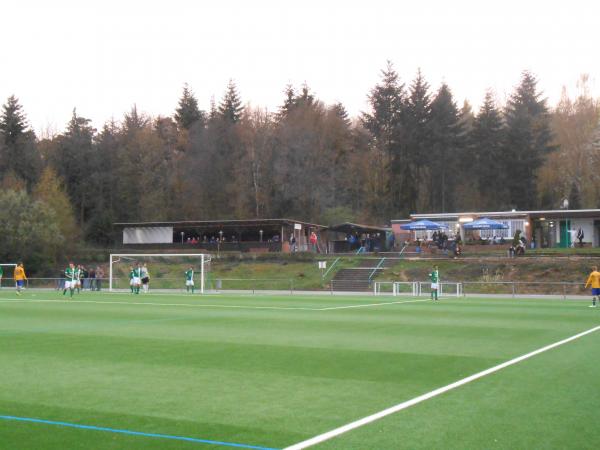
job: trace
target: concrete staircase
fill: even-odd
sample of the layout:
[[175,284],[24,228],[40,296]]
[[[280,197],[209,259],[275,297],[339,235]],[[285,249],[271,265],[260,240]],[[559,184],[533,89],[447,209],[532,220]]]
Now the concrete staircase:
[[340,269],[336,274],[331,281],[332,290],[337,291],[353,291],[358,292],[371,290],[371,280],[388,267],[390,267],[394,264],[394,260],[383,258],[377,259],[364,259],[357,267],[353,268]]

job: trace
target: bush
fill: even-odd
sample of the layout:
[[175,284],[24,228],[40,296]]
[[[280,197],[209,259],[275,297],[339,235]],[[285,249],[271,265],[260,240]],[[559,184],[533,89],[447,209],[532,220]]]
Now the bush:
[[53,209],[43,202],[34,200],[24,191],[17,191],[9,190],[0,193],[0,228],[2,232],[0,236],[0,259],[4,262],[24,262],[26,270],[30,272],[38,272],[42,270],[48,270],[56,264],[57,256],[65,242],[65,237],[61,232],[57,216]]

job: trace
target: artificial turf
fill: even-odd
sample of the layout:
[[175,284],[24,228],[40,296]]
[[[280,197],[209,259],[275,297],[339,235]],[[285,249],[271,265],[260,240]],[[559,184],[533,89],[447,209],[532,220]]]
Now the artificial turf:
[[[428,301],[347,308],[342,307],[416,299],[366,296],[139,295],[84,292],[72,301],[54,292],[27,292],[21,297],[3,289],[0,293],[0,416],[30,418],[198,439],[194,442],[12,420],[0,419],[0,449],[227,449],[226,444],[281,449],[600,324],[600,309],[587,308],[587,302],[571,300],[451,298],[435,303]],[[600,403],[600,332],[596,332],[314,447],[325,449],[467,449],[596,448],[600,438],[597,416]]]

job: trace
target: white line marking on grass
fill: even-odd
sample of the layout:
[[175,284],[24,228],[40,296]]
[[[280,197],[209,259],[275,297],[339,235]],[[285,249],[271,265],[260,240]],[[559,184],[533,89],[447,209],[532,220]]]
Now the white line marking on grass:
[[130,305],[159,306],[172,306],[198,308],[214,308],[237,309],[277,310],[325,311],[334,310],[377,306],[398,304],[419,302],[428,301],[423,299],[419,300],[413,300],[393,302],[388,302],[367,304],[330,307],[313,308],[305,307],[288,307],[266,306],[236,305],[208,304],[165,303],[147,302],[117,301],[84,300],[36,299],[11,298],[13,299],[1,299],[0,303],[74,303],[107,304]]
[[409,303],[422,302],[429,301],[429,299],[421,299],[417,300],[411,300],[391,302],[372,303],[368,304],[352,305],[347,306],[325,307],[318,310],[324,311],[344,309],[359,308],[372,307],[376,306],[389,305]]
[[600,330],[600,325],[570,337],[546,346],[475,374],[429,392],[376,413],[317,436],[293,445],[287,447],[283,450],[302,450],[331,439],[347,432],[363,426],[385,417],[437,396],[513,365],[537,355],[565,344],[589,334]]
[[173,306],[199,308],[218,308],[241,309],[257,309],[280,310],[297,310],[320,311],[320,308],[292,307],[259,306],[237,305],[203,304],[168,303],[142,302],[112,301],[77,300],[64,300],[42,299],[7,299],[3,300],[0,300],[0,303],[75,303],[106,304],[133,305],[156,306]]

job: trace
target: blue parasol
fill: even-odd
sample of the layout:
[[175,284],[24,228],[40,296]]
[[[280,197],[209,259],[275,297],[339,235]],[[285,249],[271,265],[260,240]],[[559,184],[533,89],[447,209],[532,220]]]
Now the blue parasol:
[[401,229],[406,230],[414,231],[427,230],[439,230],[445,228],[449,228],[445,225],[430,221],[425,219],[426,220],[421,220],[405,224],[400,226]]
[[492,220],[488,218],[482,218],[472,222],[464,224],[463,228],[466,230],[487,230],[504,229],[508,229],[508,226],[500,222]]

